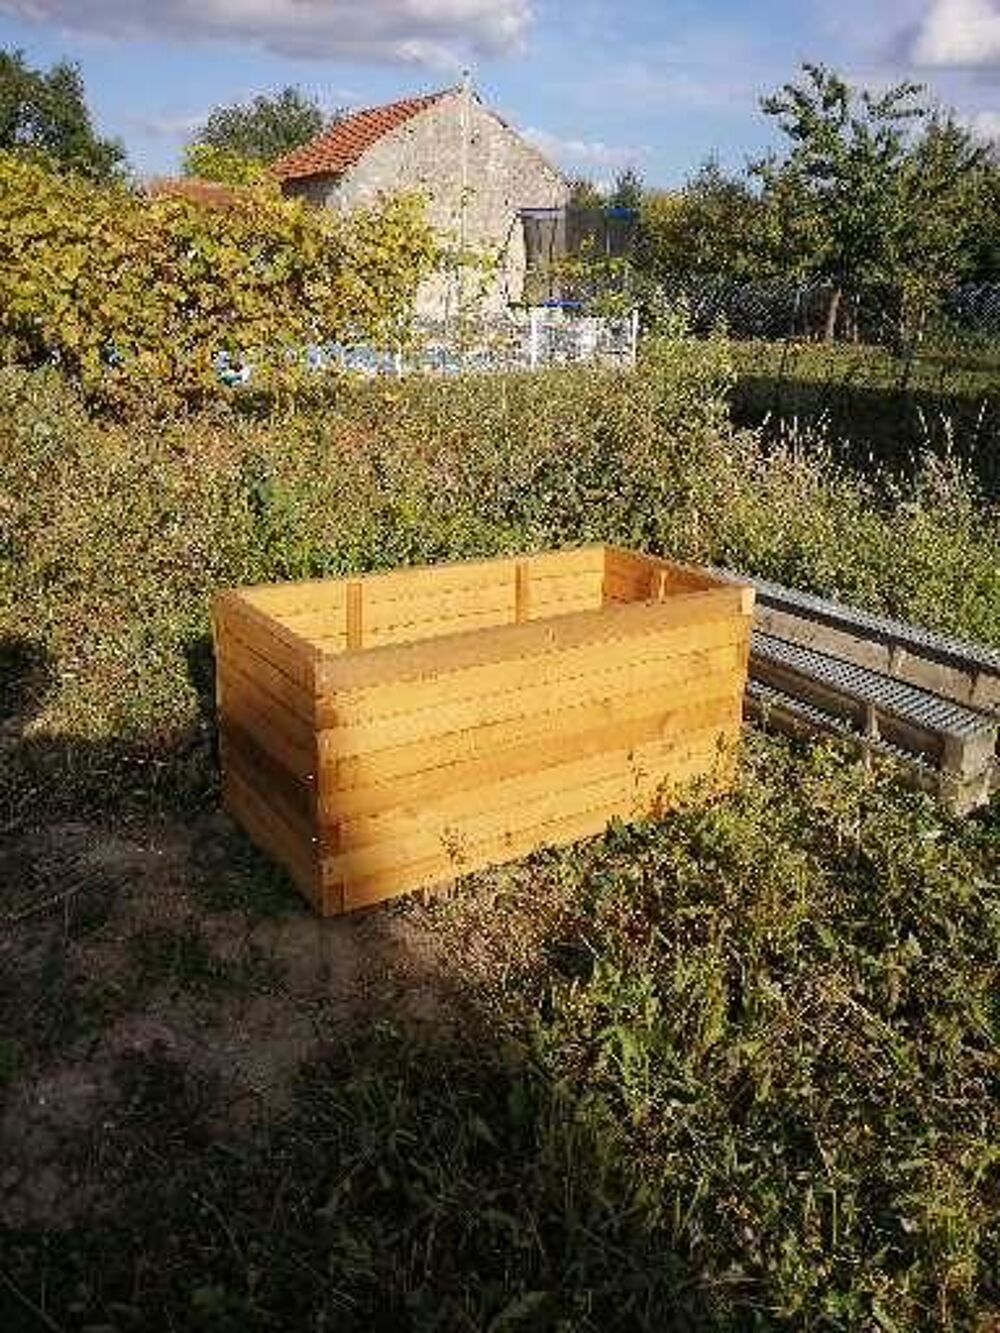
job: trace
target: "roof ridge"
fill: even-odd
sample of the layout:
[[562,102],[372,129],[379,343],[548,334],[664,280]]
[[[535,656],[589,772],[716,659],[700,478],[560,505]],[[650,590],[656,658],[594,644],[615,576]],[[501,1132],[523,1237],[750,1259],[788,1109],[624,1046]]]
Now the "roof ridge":
[[279,180],[300,179],[318,175],[338,174],[354,164],[374,143],[411,118],[455,92],[455,88],[450,87],[435,92],[399,99],[393,102],[362,108],[336,121],[312,140],[288,153],[274,163],[271,169]]

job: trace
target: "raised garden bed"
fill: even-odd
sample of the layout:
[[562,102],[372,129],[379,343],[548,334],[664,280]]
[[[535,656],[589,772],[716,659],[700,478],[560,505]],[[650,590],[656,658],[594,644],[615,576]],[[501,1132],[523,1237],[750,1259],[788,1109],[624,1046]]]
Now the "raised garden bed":
[[603,830],[609,820],[650,816],[668,807],[681,789],[700,779],[707,794],[723,791],[733,779],[745,683],[753,591],[704,572],[604,545],[518,558],[414,568],[364,577],[245,588],[220,594],[214,607],[224,803],[254,841],[281,862],[320,913],[331,916]]

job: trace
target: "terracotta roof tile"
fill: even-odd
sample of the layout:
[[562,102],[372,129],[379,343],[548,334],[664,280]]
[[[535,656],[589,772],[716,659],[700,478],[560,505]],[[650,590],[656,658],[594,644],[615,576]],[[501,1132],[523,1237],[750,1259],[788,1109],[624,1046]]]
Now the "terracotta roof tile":
[[211,207],[227,207],[235,204],[246,192],[238,187],[231,187],[220,183],[199,178],[179,178],[175,179],[159,178],[149,182],[146,188],[147,195],[152,198],[161,197],[181,198]]
[[278,160],[272,168],[279,180],[291,180],[319,175],[338,174],[354,164],[375,142],[413,117],[438,102],[452,90],[438,92],[360,111],[337,122],[315,139]]

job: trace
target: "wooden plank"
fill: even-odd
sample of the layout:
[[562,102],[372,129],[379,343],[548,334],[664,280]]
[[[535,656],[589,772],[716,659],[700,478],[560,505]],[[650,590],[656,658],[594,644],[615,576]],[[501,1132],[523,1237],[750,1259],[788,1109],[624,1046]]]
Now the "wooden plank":
[[311,727],[316,716],[315,697],[260,654],[255,647],[244,641],[238,634],[239,626],[230,621],[217,628],[215,638],[216,659],[223,669],[234,669],[247,678],[290,711],[298,716]]
[[[502,581],[483,587],[436,594],[431,583],[419,594],[387,600],[371,597],[366,590],[364,647],[422,641],[436,636],[505,625],[517,619],[516,570]],[[600,575],[586,573],[535,580],[531,611],[522,619],[536,619],[600,607]],[[339,651],[344,643],[342,624],[328,614],[295,620],[295,628],[321,650]]]
[[235,769],[267,796],[268,801],[283,809],[290,821],[298,820],[304,829],[313,830],[317,822],[318,809],[317,796],[317,778],[315,774],[296,774],[260,744],[256,737],[230,718],[220,721],[219,736],[224,766]]
[[547,685],[558,685],[581,676],[609,678],[613,673],[621,673],[617,680],[608,680],[608,695],[623,691],[648,678],[648,669],[669,659],[730,644],[745,644],[749,636],[749,619],[719,616],[688,625],[668,626],[652,633],[601,643],[584,643],[531,657],[446,668],[436,675],[382,685],[364,685],[317,701],[317,726],[322,730],[339,725],[352,725],[466,700]]
[[727,695],[672,710],[598,725],[591,723],[579,732],[568,731],[486,752],[398,779],[347,788],[321,787],[318,815],[321,826],[336,825],[340,830],[340,843],[351,845],[351,822],[365,817],[400,810],[428,813],[455,801],[463,807],[478,802],[488,809],[492,803],[490,793],[501,784],[514,790],[519,782],[525,800],[537,784],[544,790],[561,779],[554,775],[555,768],[663,743],[686,744],[690,737],[737,728],[742,712],[742,695],[730,691]]
[[541,731],[561,728],[560,711],[584,705],[593,719],[609,715],[615,701],[647,689],[656,690],[661,710],[671,707],[672,694],[691,683],[716,690],[728,688],[737,693],[740,687],[740,645],[725,644],[675,657],[650,669],[633,668],[629,685],[616,690],[614,673],[589,673],[519,690],[505,690],[404,713],[395,713],[321,731],[317,748],[321,769],[336,763],[344,780],[349,780],[349,758],[356,756],[363,760],[384,751],[417,744],[435,745],[449,737],[469,745],[475,744],[475,733],[490,727],[482,743],[501,742],[538,718],[549,716],[551,721],[539,723]]
[[362,584],[358,581],[352,581],[347,585],[346,616],[346,646],[348,651],[360,650],[363,645],[363,599]]
[[414,781],[431,784],[446,779],[456,764],[474,766],[484,760],[505,757],[516,748],[557,746],[604,726],[629,726],[637,719],[658,722],[663,734],[669,734],[677,717],[743,694],[743,679],[722,672],[694,681],[682,683],[664,690],[660,684],[650,691],[636,691],[617,700],[587,700],[545,713],[530,714],[475,728],[346,758],[320,759],[320,785],[324,801],[333,802],[348,792]]
[[267,615],[278,619],[292,627],[297,619],[317,615],[342,613],[345,602],[346,578],[329,578],[317,580],[291,581],[274,584],[247,586],[239,589],[240,595],[254,608]]
[[[383,718],[374,717],[321,732],[318,747],[321,766],[354,755],[363,755],[454,733],[467,733],[490,724],[532,717],[578,703],[592,703],[599,709],[605,699],[622,697],[629,687],[615,688],[614,673],[590,673],[516,690],[506,690],[408,712],[395,712]],[[650,685],[660,688],[662,705],[668,705],[670,687],[721,675],[727,677],[737,691],[742,647],[731,642],[716,647],[699,649],[667,659],[645,675]],[[637,668],[631,680],[642,679],[642,674]]]
[[[374,572],[361,576],[367,599],[382,601],[425,595],[431,586],[441,595],[464,590],[473,590],[498,583],[507,584],[511,578],[514,561],[510,556],[485,560],[469,560],[400,568],[388,571]],[[595,545],[519,556],[529,567],[532,579],[560,578],[576,574],[597,573],[603,570],[604,556],[602,546]]]
[[[714,733],[711,748],[702,737],[699,746],[673,747],[673,754],[630,764],[627,753],[565,766],[565,785],[545,787],[540,781],[529,806],[516,793],[522,782],[515,782],[505,800],[497,793],[497,805],[466,812],[444,813],[435,821],[433,808],[422,819],[391,814],[372,818],[382,836],[370,836],[334,856],[322,857],[323,870],[350,886],[357,879],[440,856],[459,868],[471,863],[475,849],[484,843],[505,845],[529,829],[577,814],[582,809],[607,810],[629,819],[643,817],[657,806],[657,793],[699,774],[711,774],[716,751]],[[558,773],[542,775],[551,783]]]
[[464,827],[501,820],[518,826],[535,820],[544,809],[559,809],[574,801],[576,789],[604,781],[648,785],[650,790],[670,779],[674,763],[684,763],[689,757],[712,754],[725,736],[738,733],[742,715],[742,700],[730,702],[714,716],[697,725],[663,737],[647,732],[631,743],[623,738],[621,745],[610,749],[607,733],[591,746],[584,745],[567,757],[543,764],[528,772],[486,774],[475,786],[453,788],[432,798],[392,804],[381,810],[340,820],[340,844],[344,849],[403,838],[430,830],[437,837],[439,828],[459,820]]
[[[312,616],[324,621],[344,611],[347,582],[359,581],[364,585],[366,603],[370,597],[382,604],[422,596],[443,596],[464,590],[473,592],[494,585],[508,585],[513,562],[508,556],[486,560],[455,561],[347,576],[337,579],[291,581],[279,584],[251,585],[239,589],[239,596],[254,609],[276,619],[299,634]],[[604,549],[600,544],[522,556],[533,577],[542,580],[589,572],[596,574],[603,569]]]
[[[517,858],[543,847],[558,847],[604,831],[611,818],[629,820],[636,816],[636,791],[621,792],[617,800],[609,799],[607,789],[601,783],[591,788],[579,788],[579,809],[522,829],[496,832],[462,848],[454,847],[406,864],[367,849],[326,860],[323,875],[344,884],[344,909],[351,910],[422,887],[431,887],[451,881],[458,876]],[[704,776],[713,763],[712,756],[695,756],[686,764],[674,767],[675,788],[663,793],[662,811],[673,807],[683,792],[683,785]],[[733,782],[736,748],[721,757],[715,790],[723,791]],[[354,863],[349,880],[343,877],[349,864],[344,858],[349,855]],[[374,863],[377,868],[360,874],[358,866]],[[640,803],[647,800],[652,807],[652,793],[639,793]]]
[[530,574],[529,567],[526,561],[518,561],[515,567],[515,599],[514,617],[515,623],[525,623],[530,617],[531,602],[530,593]]
[[502,610],[487,609],[452,619],[437,618],[420,621],[402,621],[370,630],[366,638],[366,648],[376,648],[391,645],[403,645],[436,639],[444,636],[495,628],[512,622],[513,604],[509,602]]
[[724,587],[704,593],[679,595],[662,604],[634,606],[614,605],[523,625],[509,625],[472,634],[449,635],[429,642],[375,648],[368,653],[324,659],[316,666],[320,693],[328,696],[338,692],[419,679],[487,663],[533,659],[589,644],[610,644],[617,640],[635,640],[671,627],[690,626],[743,613],[743,590],[738,587]]
[[[437,592],[431,583],[407,597],[386,598],[373,591],[363,579],[351,584],[362,590],[365,609],[366,642],[370,630],[394,629],[406,624],[456,619],[490,610],[495,612],[498,624],[511,617],[513,602],[512,576],[507,573],[488,586]],[[331,637],[344,632],[344,612],[347,604],[346,599],[338,617],[325,613],[295,617],[295,631],[313,639]]]
[[317,850],[310,841],[304,840],[301,832],[289,826],[269,805],[265,797],[241,775],[235,772],[226,772],[223,778],[223,805],[243,828],[253,842],[285,868],[299,888],[314,906],[322,907],[320,863]]
[[321,655],[308,641],[243,600],[239,593],[224,592],[217,595],[213,609],[213,619],[218,631],[224,635],[228,633],[240,642],[247,645],[307,693],[314,694],[316,681],[315,671]]
[[645,577],[648,585],[652,575],[662,576],[664,592],[670,595],[693,591],[707,591],[720,585],[720,580],[709,572],[699,567],[631,551],[609,545],[606,549],[606,573],[639,581]]
[[264,691],[256,682],[245,676],[228,662],[220,662],[219,669],[224,701],[220,714],[221,723],[230,722],[240,727],[292,773],[301,776],[315,772],[317,752],[316,734],[312,726]]

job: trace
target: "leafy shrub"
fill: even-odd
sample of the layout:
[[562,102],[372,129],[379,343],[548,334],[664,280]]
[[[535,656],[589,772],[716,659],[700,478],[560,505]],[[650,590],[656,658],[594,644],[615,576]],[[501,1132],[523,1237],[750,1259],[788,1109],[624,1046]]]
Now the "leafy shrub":
[[197,400],[219,392],[218,357],[254,362],[257,382],[284,384],[302,367],[306,346],[317,341],[357,337],[382,343],[407,318],[418,283],[433,265],[435,247],[418,201],[404,197],[346,220],[263,188],[238,192],[228,206],[211,208],[177,197],[143,198],[121,188],[97,186],[77,177],[57,178],[38,165],[0,154],[0,330],[9,358],[30,365],[55,363],[95,401],[134,404],[153,397],[169,403]]
[[[532,376],[350,383],[294,413],[276,410],[262,420],[207,415],[182,421],[94,423],[57,373],[0,372],[0,634],[30,640],[51,665],[49,696],[28,730],[36,746],[80,785],[91,772],[101,800],[166,783],[204,792],[214,771],[200,748],[213,712],[198,655],[206,656],[210,599],[218,586],[326,575],[605,539],[691,560],[729,565],[1000,644],[1000,523],[963,474],[931,460],[909,488],[860,481],[817,452],[767,448],[751,433],[733,434],[724,421],[730,370],[726,343],[678,341],[655,348],[637,372],[557,370]],[[138,749],[137,768],[100,752],[110,742]],[[61,737],[87,752],[59,759],[43,738]],[[26,788],[9,766],[10,791]]]

